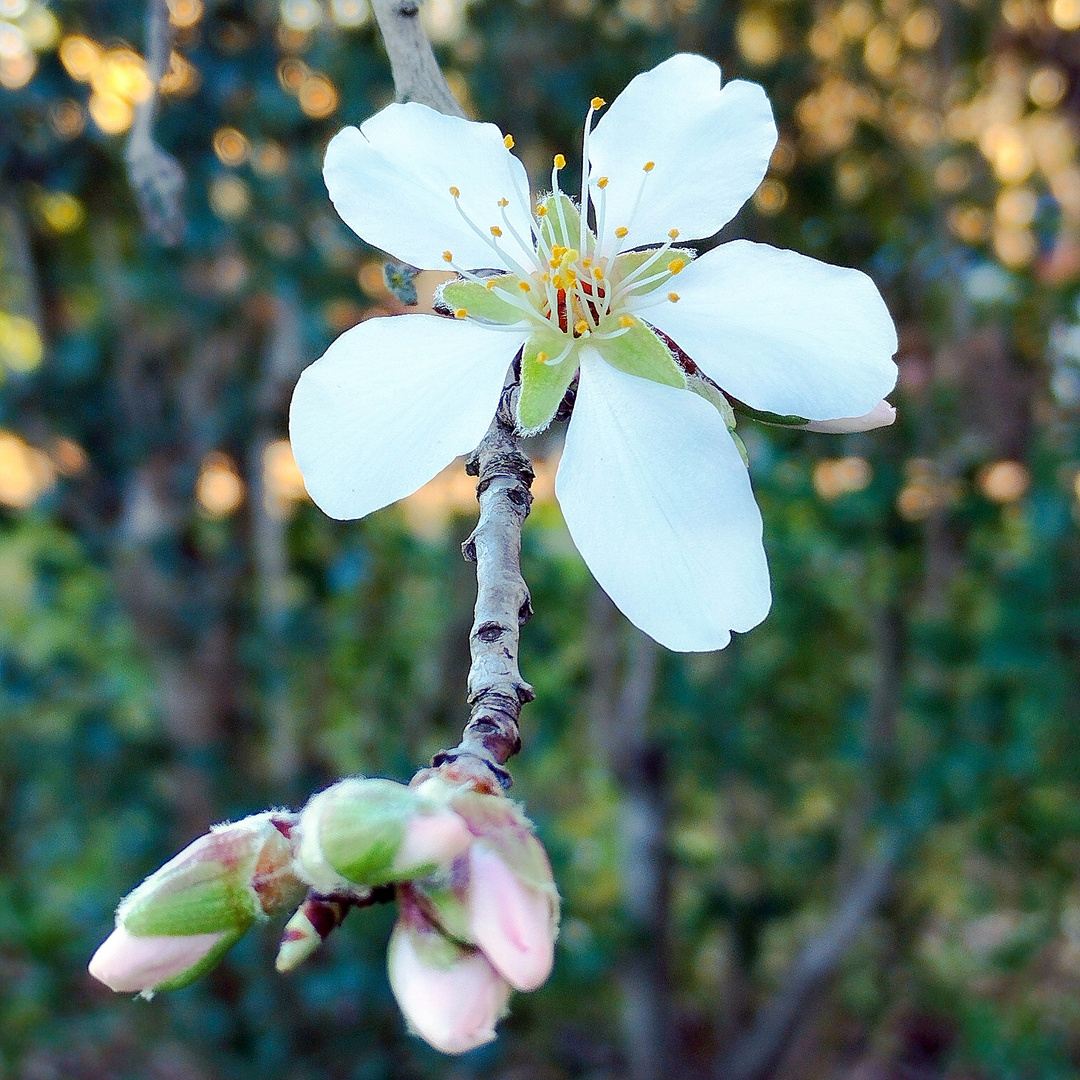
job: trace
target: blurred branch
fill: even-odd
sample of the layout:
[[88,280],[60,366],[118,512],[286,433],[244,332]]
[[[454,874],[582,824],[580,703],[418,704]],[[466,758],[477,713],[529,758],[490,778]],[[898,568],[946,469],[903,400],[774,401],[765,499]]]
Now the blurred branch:
[[722,1062],[715,1074],[717,1080],[765,1080],[779,1059],[803,1011],[833,972],[861,929],[888,894],[903,845],[902,836],[898,831],[887,840],[878,854],[866,862],[837,904],[823,932],[805,946],[784,978],[783,988],[761,1010],[752,1029]]
[[173,32],[166,0],[148,0],[146,23],[147,72],[152,88],[146,100],[136,105],[134,119],[125,152],[129,178],[147,229],[165,245],[174,246],[183,238],[184,221],[181,199],[185,183],[184,173],[178,162],[155,143],[152,130],[158,101],[160,82],[166,71],[171,51]]
[[419,20],[419,0],[372,0],[372,5],[391,64],[397,102],[420,102],[442,113],[462,117],[466,114],[451,91],[440,69],[431,45]]

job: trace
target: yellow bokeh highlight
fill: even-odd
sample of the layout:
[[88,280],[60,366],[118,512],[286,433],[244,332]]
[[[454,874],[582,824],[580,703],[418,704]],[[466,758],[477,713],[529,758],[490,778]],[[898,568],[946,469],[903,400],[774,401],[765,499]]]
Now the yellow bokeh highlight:
[[42,192],[36,201],[37,210],[50,229],[59,234],[64,234],[72,232],[81,226],[85,219],[85,210],[81,202],[74,196],[66,192]]
[[211,208],[216,215],[224,220],[230,221],[239,219],[247,213],[250,207],[250,192],[243,180],[235,176],[221,176],[213,180],[209,187],[208,195]]
[[289,439],[280,439],[268,443],[262,454],[262,473],[264,493],[264,505],[267,512],[276,517],[284,517],[294,505],[308,498],[302,475],[294,457]]
[[767,11],[751,9],[742,13],[737,20],[735,29],[736,43],[740,53],[749,63],[758,66],[769,65],[778,59],[782,51],[782,39],[778,28],[773,18]]
[[32,51],[22,55],[11,57],[0,57],[0,84],[7,89],[14,90],[20,89],[28,83],[33,76],[37,68],[37,57]]
[[904,41],[913,48],[920,49],[930,48],[937,40],[940,34],[942,26],[941,16],[932,8],[924,7],[916,10],[910,14],[904,22],[902,30]]
[[1042,108],[1047,109],[1052,108],[1060,103],[1064,96],[1068,86],[1066,77],[1058,68],[1051,66],[1044,66],[1037,69],[1032,75],[1028,84],[1028,93],[1033,103]]
[[763,214],[770,216],[780,213],[787,203],[788,195],[787,187],[780,181],[772,178],[763,181],[754,194],[753,201],[756,209]]
[[1032,223],[1036,214],[1038,202],[1036,194],[1030,187],[1008,188],[999,193],[995,208],[995,214],[999,223],[1006,227],[1025,228]]
[[89,82],[101,67],[105,51],[95,42],[81,35],[72,35],[64,38],[59,47],[59,56],[62,64],[72,79],[83,82]]
[[211,517],[224,517],[236,511],[244,500],[245,486],[231,457],[219,451],[213,451],[204,457],[196,483],[196,499],[201,509]]
[[92,93],[88,105],[90,115],[100,130],[106,134],[121,134],[129,128],[134,118],[134,109],[130,102],[115,94]]
[[56,479],[55,467],[47,454],[31,446],[13,432],[0,430],[0,503],[15,509],[24,509],[30,507],[44,494],[54,486]]
[[44,344],[36,325],[31,319],[21,316],[0,312],[0,365],[10,370],[18,372],[29,372],[38,367],[43,357]]
[[982,469],[978,475],[977,482],[981,491],[989,500],[1003,504],[1017,501],[1026,493],[1030,485],[1030,476],[1026,467],[1021,463],[1011,460],[1002,460],[993,463]]
[[184,29],[194,26],[202,17],[204,13],[204,6],[201,0],[168,0],[168,5],[170,20],[174,26]]
[[297,96],[301,108],[306,115],[312,118],[321,119],[328,117],[335,111],[339,103],[339,94],[331,82],[323,75],[312,74],[301,83]]
[[13,59],[25,56],[31,52],[30,46],[23,32],[16,26],[10,23],[0,21],[0,59]]
[[30,47],[39,52],[53,48],[60,38],[61,28],[56,16],[46,8],[39,4],[29,7],[19,21],[19,25]]
[[368,0],[331,0],[331,12],[334,22],[341,27],[352,28],[364,25],[372,18],[372,12]]
[[869,462],[860,457],[850,456],[834,459],[822,459],[815,464],[812,475],[812,483],[817,494],[823,499],[831,501],[845,494],[856,493],[865,489],[871,483],[873,475]]
[[147,100],[152,92],[153,86],[146,69],[145,61],[136,53],[129,49],[111,49],[103,56],[101,64],[89,80],[95,93],[114,95],[134,104]]
[[289,29],[303,33],[307,33],[318,27],[322,21],[323,13],[321,6],[314,0],[282,0],[280,7],[280,15],[282,23]]
[[241,166],[247,159],[249,152],[249,144],[247,139],[240,131],[233,127],[221,127],[215,133],[212,141],[214,151],[219,160],[224,164],[231,167]]
[[159,84],[159,89],[163,95],[184,96],[191,94],[198,88],[200,81],[198,69],[174,49],[170,55],[170,63]]
[[1080,0],[1052,0],[1049,7],[1049,13],[1052,20],[1057,27],[1065,31],[1074,31],[1080,28]]
[[86,116],[85,111],[79,103],[71,99],[62,99],[51,106],[49,112],[49,123],[52,130],[59,137],[69,141],[77,137],[85,130]]
[[864,60],[868,68],[878,77],[890,77],[895,71],[900,57],[900,42],[892,29],[885,25],[878,25],[871,30],[866,39],[864,50]]

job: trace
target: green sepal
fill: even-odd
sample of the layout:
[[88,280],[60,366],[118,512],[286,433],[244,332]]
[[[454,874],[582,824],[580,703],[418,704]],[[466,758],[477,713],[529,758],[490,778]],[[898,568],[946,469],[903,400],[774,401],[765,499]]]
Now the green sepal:
[[420,907],[431,921],[437,924],[444,934],[466,945],[474,945],[470,932],[470,919],[467,883],[455,885],[455,877],[451,867],[447,867],[434,874],[412,881],[412,889]]
[[733,400],[732,405],[736,413],[761,423],[775,426],[796,427],[805,427],[810,421],[806,418],[794,415],[782,415],[755,409],[738,400]]
[[690,375],[687,380],[688,388],[712,404],[721,414],[729,431],[734,432],[736,428],[736,414],[730,402],[722,392],[710,381],[699,375]]
[[520,277],[508,273],[492,279],[496,284],[490,289],[478,283],[460,279],[448,282],[442,287],[440,295],[443,302],[454,312],[464,309],[468,317],[502,325],[517,323],[528,317],[523,311],[502,297],[496,289],[523,296],[520,286]]
[[[540,228],[541,236],[550,249],[556,245],[570,249],[578,249],[580,242],[580,214],[578,208],[568,196],[561,193],[550,195],[539,203],[547,211],[542,217]],[[562,222],[559,218],[558,206],[562,207]]]
[[521,386],[517,404],[517,425],[522,434],[534,434],[548,427],[578,368],[577,348],[572,349],[557,365],[536,359],[540,353],[546,354],[548,361],[557,358],[572,338],[553,329],[540,328],[531,334],[523,348],[521,368]]
[[148,991],[144,991],[142,996],[149,997],[156,993],[180,989],[190,984],[214,968],[223,958],[225,954],[244,934],[246,930],[239,929],[227,934],[199,961],[189,969],[157,985]]
[[391,868],[404,838],[406,819],[417,811],[418,800],[413,790],[389,780],[370,778],[351,784],[348,791],[325,807],[320,815],[318,836],[323,856],[335,871],[354,884],[372,886],[399,880]]
[[[633,318],[632,326],[619,336],[603,340],[597,335],[589,338],[590,343],[595,347],[605,361],[620,371],[662,384],[682,389],[686,387],[686,377],[666,346],[651,328],[635,317],[629,316],[619,316]],[[617,318],[610,318],[602,323],[599,328],[600,333],[622,330]]]
[[[137,889],[121,908],[121,920],[125,929],[134,936],[181,936],[230,931],[244,932],[256,921],[258,908],[257,899],[251,887],[240,880],[234,868],[226,868],[220,863],[206,863],[194,868],[172,889],[167,881],[159,884],[141,900]],[[196,874],[206,874],[204,880],[192,880]]]
[[[626,278],[655,255],[657,248],[631,251],[620,254],[615,259],[611,274],[613,288],[617,290]],[[696,252],[690,249],[672,248],[655,265],[641,275],[640,280],[644,280],[667,268],[671,261],[676,258],[682,258],[687,264],[696,257]],[[635,281],[631,283],[629,296],[644,296],[665,286],[674,275],[666,277],[640,288]]]

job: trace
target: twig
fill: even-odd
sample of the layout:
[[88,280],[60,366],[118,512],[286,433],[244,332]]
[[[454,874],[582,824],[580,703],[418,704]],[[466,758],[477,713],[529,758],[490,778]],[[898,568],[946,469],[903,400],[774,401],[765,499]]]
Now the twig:
[[833,972],[861,928],[888,894],[903,845],[903,837],[898,833],[886,841],[881,851],[864,865],[835,909],[824,931],[805,946],[786,975],[783,989],[760,1011],[752,1029],[722,1062],[715,1075],[716,1080],[762,1080],[779,1058],[803,1009],[824,982]]
[[146,23],[147,72],[152,88],[148,98],[136,106],[131,132],[125,150],[129,178],[147,229],[165,245],[173,246],[181,242],[184,230],[184,220],[181,199],[185,183],[184,173],[178,162],[155,143],[152,132],[161,80],[166,70],[172,46],[173,32],[166,0],[148,0]]
[[461,548],[466,559],[476,562],[478,590],[470,639],[471,665],[468,678],[470,717],[458,747],[438,753],[432,764],[437,767],[457,763],[457,770],[485,783],[493,775],[504,789],[512,783],[504,763],[520,749],[519,720],[521,707],[536,696],[531,686],[523,680],[518,667],[520,628],[532,614],[529,592],[520,570],[520,532],[531,506],[533,470],[515,434],[513,401],[516,385],[505,389],[497,414],[483,440],[466,462],[466,472],[479,478],[477,493],[480,509],[478,524]]
[[446,82],[419,19],[419,0],[372,0],[372,6],[390,61],[395,87],[396,99],[400,102],[419,102],[443,113],[463,117],[465,113]]

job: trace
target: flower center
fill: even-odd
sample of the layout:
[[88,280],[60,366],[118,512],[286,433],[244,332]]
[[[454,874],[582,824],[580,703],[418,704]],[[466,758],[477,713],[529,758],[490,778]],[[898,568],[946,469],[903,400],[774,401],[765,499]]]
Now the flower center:
[[[694,253],[671,248],[680,233],[672,228],[662,247],[622,251],[655,162],[644,161],[629,220],[606,234],[607,193],[610,183],[627,181],[600,176],[594,182],[597,198],[589,184],[589,141],[594,113],[606,103],[598,97],[591,101],[584,125],[580,195],[576,203],[561,190],[559,178],[567,162],[562,154],[555,154],[551,175],[551,193],[533,206],[528,192],[515,189],[512,194],[531,222],[528,238],[515,228],[506,210],[510,200],[505,196],[498,201],[499,221],[484,228],[469,218],[461,206],[458,186],[449,187],[458,211],[472,230],[488,244],[510,275],[484,278],[456,264],[450,251],[444,253],[444,260],[467,280],[481,283],[522,314],[515,330],[526,325],[558,331],[568,339],[560,355],[544,358],[543,363],[560,364],[578,339],[592,337],[602,340],[625,335],[633,324],[632,316],[655,305],[679,301],[677,292],[662,293],[662,286],[687,265]],[[505,240],[508,235],[529,255],[525,266],[506,250]],[[469,317],[468,309],[459,309],[457,317]],[[511,135],[504,138],[508,149],[514,145]]]

